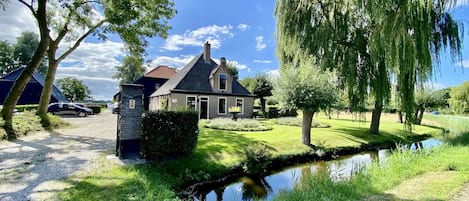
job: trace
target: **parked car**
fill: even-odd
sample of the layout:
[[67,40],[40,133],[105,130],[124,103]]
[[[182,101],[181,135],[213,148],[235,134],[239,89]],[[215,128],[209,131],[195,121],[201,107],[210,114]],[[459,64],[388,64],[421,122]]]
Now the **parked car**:
[[75,115],[79,117],[85,117],[89,115],[89,114],[93,114],[93,112],[90,108],[84,107],[81,106],[73,103],[51,103],[48,108],[48,112],[53,114],[56,115]]
[[119,114],[119,110],[120,112],[119,107],[118,105],[115,105],[115,107],[113,107],[112,112],[112,114]]

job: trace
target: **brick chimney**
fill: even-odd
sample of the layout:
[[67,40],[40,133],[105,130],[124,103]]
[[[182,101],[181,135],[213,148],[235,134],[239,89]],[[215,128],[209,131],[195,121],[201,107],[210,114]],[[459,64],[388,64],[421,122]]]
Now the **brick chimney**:
[[211,58],[210,53],[210,43],[209,45],[208,40],[204,45],[204,50],[203,55],[205,63],[210,63]]

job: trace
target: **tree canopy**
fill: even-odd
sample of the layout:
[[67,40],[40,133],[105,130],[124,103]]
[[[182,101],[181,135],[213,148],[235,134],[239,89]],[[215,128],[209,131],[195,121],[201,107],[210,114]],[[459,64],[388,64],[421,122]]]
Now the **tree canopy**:
[[463,84],[451,88],[450,95],[449,103],[452,110],[454,112],[458,114],[461,114],[465,112],[469,112],[469,82],[464,82]]
[[461,43],[459,35],[459,26],[447,12],[451,2],[442,0],[393,0],[384,2],[379,0],[361,1],[343,1],[339,0],[327,1],[314,0],[310,1],[294,0],[279,0],[276,5],[277,27],[276,35],[278,46],[278,55],[282,65],[293,63],[306,57],[315,56],[315,62],[324,69],[334,69],[338,74],[340,82],[347,90],[351,104],[355,107],[365,107],[366,98],[370,93],[375,99],[375,110],[382,108],[383,103],[387,102],[390,98],[391,76],[396,78],[399,89],[400,104],[408,123],[412,122],[414,107],[414,94],[415,86],[424,83],[432,74],[434,66],[433,58],[438,62],[440,49],[446,48],[450,49],[454,59],[460,58]]
[[266,101],[265,97],[272,96],[273,85],[272,84],[269,78],[266,74],[260,73],[261,74],[257,74],[254,79],[255,81],[252,93],[257,96],[260,100],[261,105],[261,109],[264,113],[266,111],[265,108]]
[[80,80],[74,77],[63,77],[65,78],[58,79],[56,83],[59,88],[61,89],[62,93],[67,99],[68,100],[72,102],[79,102],[89,98],[90,94],[90,91],[88,87]]
[[143,59],[135,55],[128,55],[123,58],[122,64],[119,66],[114,67],[117,71],[113,78],[120,80],[120,84],[129,83],[131,83],[139,78],[144,74],[145,70],[143,66]]

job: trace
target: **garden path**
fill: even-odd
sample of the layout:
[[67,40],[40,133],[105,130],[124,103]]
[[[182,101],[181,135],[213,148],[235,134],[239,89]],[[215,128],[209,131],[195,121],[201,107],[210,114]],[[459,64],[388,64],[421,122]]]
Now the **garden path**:
[[115,146],[116,130],[117,117],[107,110],[97,115],[91,115],[85,118],[71,117],[65,117],[64,119],[73,125],[69,127],[52,131],[42,131],[28,136],[22,137],[15,141],[6,141],[0,142],[0,200],[4,201],[39,200],[50,199],[50,195],[65,188],[69,185],[58,180],[71,175],[80,171],[85,171],[93,168],[93,161],[100,155],[104,153],[112,153]]

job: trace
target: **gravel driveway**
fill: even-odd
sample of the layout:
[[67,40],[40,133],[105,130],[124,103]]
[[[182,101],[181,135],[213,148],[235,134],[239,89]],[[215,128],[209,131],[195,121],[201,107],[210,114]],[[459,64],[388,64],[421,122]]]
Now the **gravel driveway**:
[[69,117],[63,118],[73,125],[69,128],[50,131],[45,131],[23,137],[13,142],[4,141],[0,142],[0,200],[5,201],[38,200],[42,200],[49,194],[59,191],[66,186],[57,181],[79,171],[85,171],[92,165],[92,161],[99,155],[105,153],[112,153],[115,147],[116,129],[117,117],[107,110],[98,115],[91,115],[85,118]]

